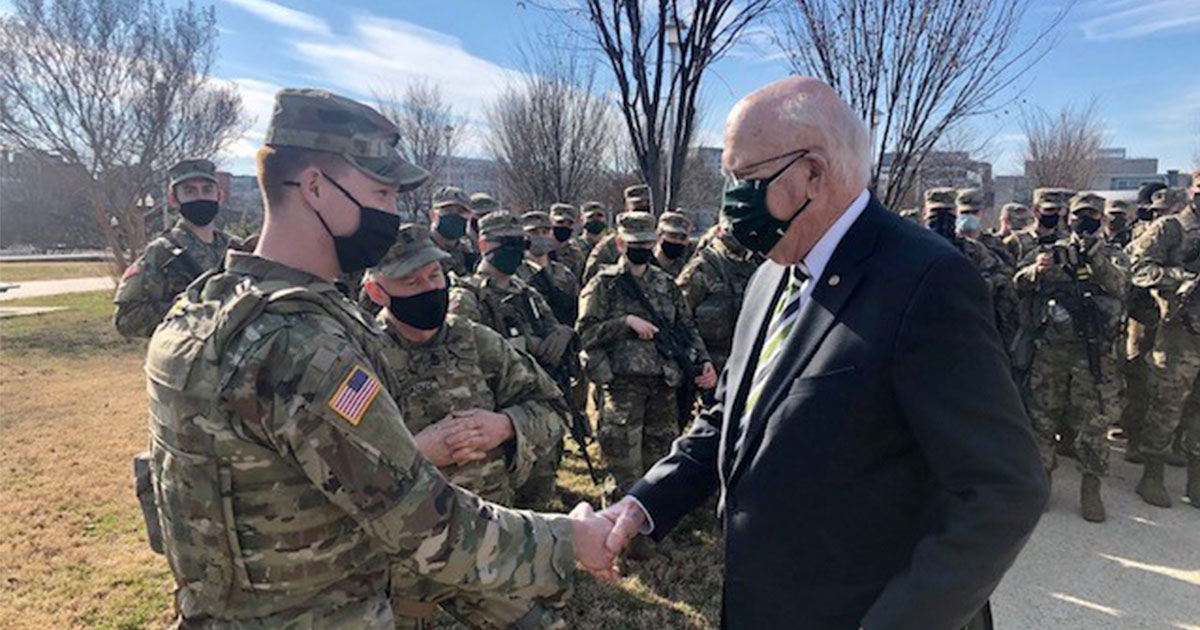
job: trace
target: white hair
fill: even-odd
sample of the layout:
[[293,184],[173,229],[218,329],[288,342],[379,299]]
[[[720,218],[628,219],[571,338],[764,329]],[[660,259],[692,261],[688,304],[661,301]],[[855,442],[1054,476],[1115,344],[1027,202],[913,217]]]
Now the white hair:
[[857,118],[843,100],[831,94],[827,99],[807,92],[798,92],[786,98],[781,105],[781,115],[784,120],[800,127],[807,127],[824,139],[823,145],[828,149],[830,166],[838,181],[846,182],[848,187],[862,188],[870,184],[871,156],[870,136],[863,121]]

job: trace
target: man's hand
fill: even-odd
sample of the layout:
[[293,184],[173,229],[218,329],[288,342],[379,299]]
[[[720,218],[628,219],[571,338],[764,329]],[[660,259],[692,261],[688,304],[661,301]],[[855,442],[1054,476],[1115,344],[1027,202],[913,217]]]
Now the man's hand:
[[696,386],[702,389],[712,389],[716,387],[717,381],[717,375],[714,367],[711,362],[705,362],[702,367],[701,374],[695,378],[695,382]]
[[506,414],[477,408],[454,411],[433,426],[445,425],[450,429],[446,437],[446,445],[456,452],[468,449],[483,453],[499,446],[515,436],[511,420]]
[[575,336],[573,328],[559,323],[538,345],[539,358],[548,365],[559,365],[565,353]]
[[1052,253],[1048,252],[1037,253],[1035,263],[1037,272],[1042,273],[1048,272],[1053,267],[1054,261],[1054,257]]
[[615,581],[619,576],[615,563],[616,554],[607,548],[606,543],[612,528],[612,522],[598,515],[587,502],[581,502],[568,515],[572,521],[575,556],[578,564],[597,578],[604,581]]
[[[478,431],[469,426],[438,422],[425,428],[414,436],[414,441],[423,456],[436,466],[440,468],[455,464],[460,465],[484,459],[488,450],[478,447],[484,443],[484,438]],[[450,442],[460,445],[456,447],[451,446]]]
[[615,555],[620,554],[626,546],[642,529],[647,521],[647,515],[637,503],[629,496],[625,496],[615,504],[603,510],[598,514],[612,523],[612,528],[607,537],[605,545],[609,552]]
[[644,319],[634,315],[626,315],[625,322],[638,336],[641,340],[652,340],[659,331],[657,327]]

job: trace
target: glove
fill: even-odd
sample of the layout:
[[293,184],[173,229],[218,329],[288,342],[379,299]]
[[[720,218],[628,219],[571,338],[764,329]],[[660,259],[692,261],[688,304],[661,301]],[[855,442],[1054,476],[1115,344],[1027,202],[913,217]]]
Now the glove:
[[573,340],[575,335],[574,330],[570,327],[560,324],[549,333],[538,345],[536,353],[540,362],[546,365],[554,366],[560,364],[566,350]]

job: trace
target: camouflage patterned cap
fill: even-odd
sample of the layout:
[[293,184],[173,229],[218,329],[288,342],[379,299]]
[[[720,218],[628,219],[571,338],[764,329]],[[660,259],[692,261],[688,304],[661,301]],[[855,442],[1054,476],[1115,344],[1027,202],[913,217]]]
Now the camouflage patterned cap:
[[433,205],[434,209],[452,206],[457,206],[468,211],[471,207],[471,201],[467,194],[460,188],[452,186],[443,186],[436,191],[433,196]]
[[429,263],[450,258],[451,255],[434,244],[426,227],[412,223],[400,226],[396,243],[391,247],[374,270],[388,278],[400,278],[420,269]]
[[1169,188],[1163,188],[1154,192],[1151,196],[1151,207],[1156,210],[1170,210],[1186,202],[1186,194],[1183,189]]
[[595,201],[589,201],[582,205],[582,217],[584,221],[596,220],[597,219],[607,221],[608,214],[607,209],[602,203]]
[[1105,212],[1108,214],[1120,213],[1127,214],[1132,210],[1130,202],[1122,199],[1108,199],[1105,204]]
[[1070,211],[1073,213],[1083,210],[1092,210],[1096,212],[1102,212],[1105,206],[1105,202],[1104,198],[1093,193],[1085,192],[1074,195],[1070,202]]
[[1039,188],[1034,190],[1033,195],[1033,204],[1035,208],[1054,209],[1060,209],[1068,207],[1071,199],[1076,193],[1073,190],[1061,188]]
[[264,144],[274,147],[291,147],[328,152],[340,155],[361,172],[375,180],[398,187],[402,191],[413,190],[430,177],[428,172],[404,159],[396,149],[400,134],[394,124],[371,107],[350,99],[322,90],[288,88],[276,93],[274,109]]
[[1001,207],[1001,216],[1025,215],[1029,213],[1029,208],[1025,205],[1020,203],[1010,202]]
[[625,204],[627,208],[634,210],[647,210],[651,207],[650,202],[650,190],[647,184],[639,184],[627,187],[624,191]]
[[523,237],[524,233],[521,219],[507,211],[499,210],[490,213],[478,220],[478,229],[480,236],[487,240],[495,240],[511,236]]
[[551,205],[549,216],[552,221],[569,221],[574,222],[577,218],[577,212],[575,207],[571,204],[559,202]]
[[689,236],[693,227],[691,221],[686,215],[676,211],[669,211],[662,214],[659,218],[657,225],[657,230],[662,232]]
[[1139,205],[1148,205],[1151,203],[1153,194],[1158,191],[1167,188],[1166,184],[1159,182],[1146,182],[1139,187],[1137,201]]
[[520,215],[524,229],[548,229],[552,227],[550,217],[546,212],[540,211],[530,211]]
[[655,231],[656,223],[654,216],[647,212],[637,210],[624,213],[618,218],[618,234],[625,243],[652,243],[658,239]]
[[169,179],[168,187],[172,188],[181,182],[191,179],[206,179],[217,184],[216,169],[214,163],[206,159],[185,159],[174,164],[168,171]]
[[928,211],[950,209],[954,209],[957,198],[957,190],[949,187],[937,187],[928,189],[924,192],[924,208]]
[[957,190],[956,201],[956,206],[959,211],[966,210],[970,210],[981,211],[985,204],[984,194],[982,189],[978,188],[965,188]]
[[483,192],[477,192],[470,195],[469,202],[471,211],[479,218],[499,209],[499,204],[490,194]]
[[585,213],[593,211],[597,211],[606,212],[607,210],[606,206],[601,202],[597,201],[587,201],[581,207],[581,212]]

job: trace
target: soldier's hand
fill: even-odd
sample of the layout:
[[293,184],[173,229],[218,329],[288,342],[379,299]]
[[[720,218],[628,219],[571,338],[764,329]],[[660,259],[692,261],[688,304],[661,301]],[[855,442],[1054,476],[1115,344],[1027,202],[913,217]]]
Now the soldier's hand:
[[[425,428],[414,436],[414,441],[424,457],[436,466],[440,468],[454,464],[459,465],[484,459],[487,449],[479,447],[484,443],[484,438],[480,432],[469,425],[464,425],[447,422],[439,422]],[[452,441],[459,446],[451,446]]]
[[599,579],[606,581],[613,581],[620,576],[615,566],[616,553],[610,550],[606,544],[613,526],[610,520],[594,512],[590,504],[581,501],[569,514],[572,524],[575,557],[579,565]]
[[466,410],[455,411],[438,423],[459,429],[447,435],[446,444],[457,452],[475,450],[484,452],[497,447],[515,436],[511,419],[505,414],[476,408]]
[[540,358],[546,365],[559,365],[565,353],[575,336],[574,330],[568,326],[560,324],[544,338],[538,347]]
[[652,340],[659,331],[657,327],[644,319],[635,315],[626,315],[625,322],[637,335],[641,340]]
[[1054,266],[1054,257],[1052,253],[1048,252],[1037,253],[1035,261],[1036,269],[1040,274],[1048,271]]
[[695,379],[696,386],[702,389],[712,389],[716,387],[717,377],[714,366],[711,362],[704,362],[701,373]]

